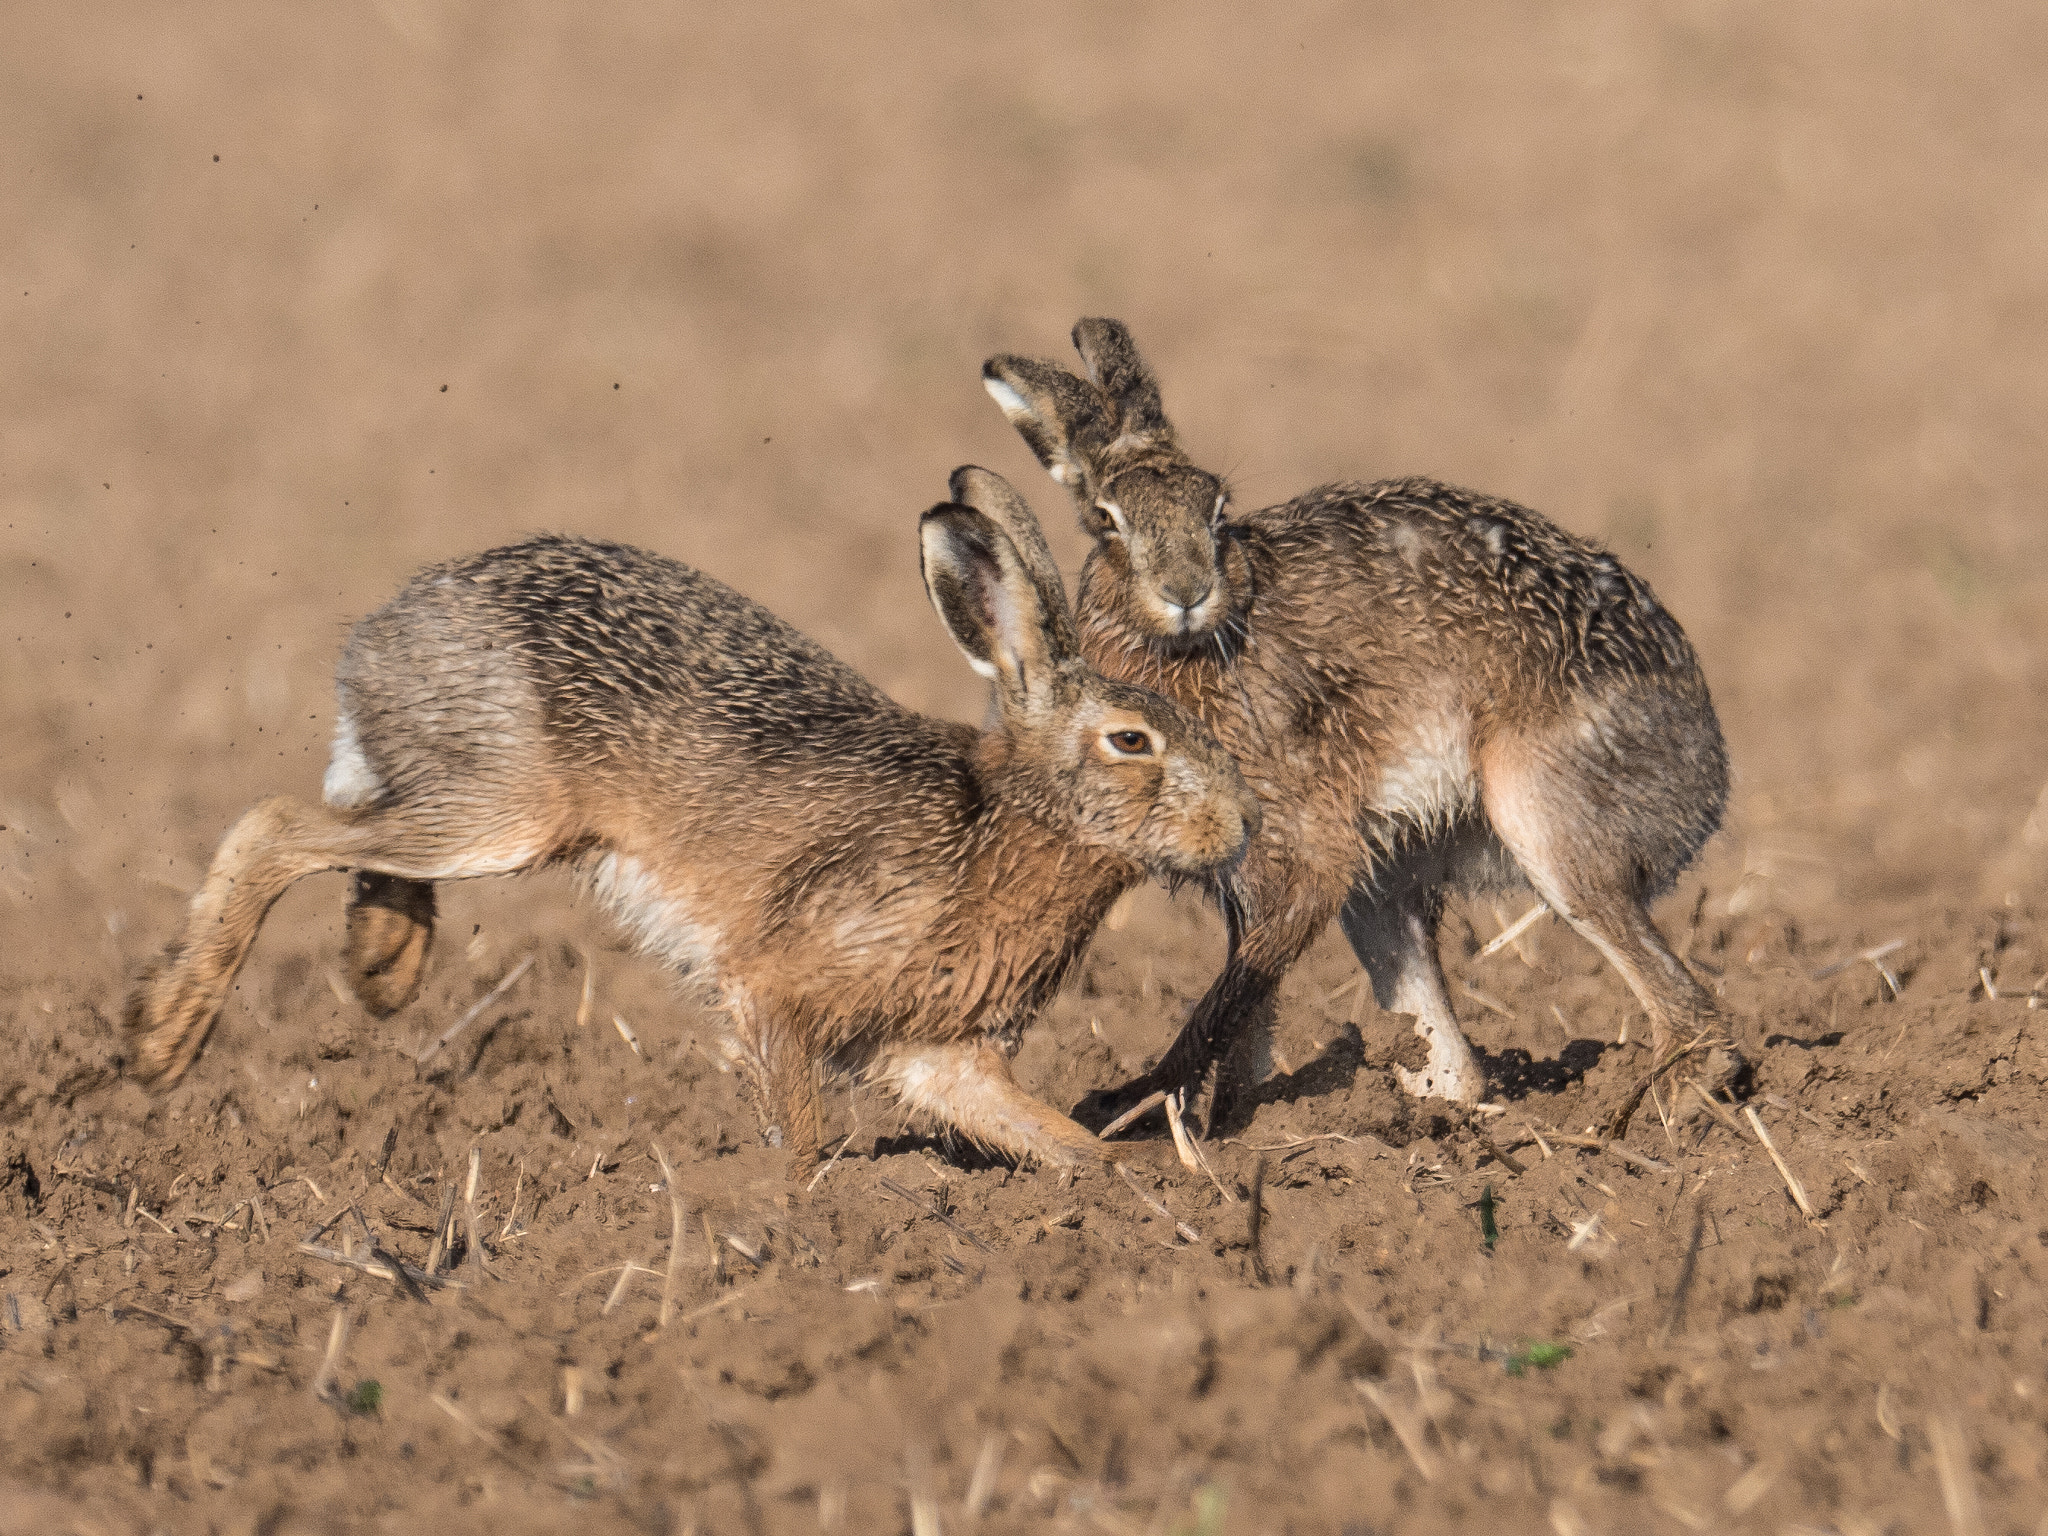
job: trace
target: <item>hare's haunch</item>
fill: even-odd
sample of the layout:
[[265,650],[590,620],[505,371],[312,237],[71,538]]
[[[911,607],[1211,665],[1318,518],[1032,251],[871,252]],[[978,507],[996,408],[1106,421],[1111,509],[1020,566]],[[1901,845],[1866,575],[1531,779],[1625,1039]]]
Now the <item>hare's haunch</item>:
[[1646,913],[1721,823],[1728,769],[1719,725],[1692,648],[1646,585],[1605,552],[1522,507],[1424,479],[1330,485],[1257,512],[1231,509],[1226,485],[1180,450],[1154,378],[1121,322],[1090,318],[1073,331],[1087,375],[1009,354],[984,365],[985,386],[1054,477],[1071,492],[1095,546],[1083,567],[1077,605],[1085,655],[1105,672],[1158,690],[1200,716],[1232,753],[1261,798],[1265,823],[1244,862],[1213,882],[1231,938],[1224,969],[1160,1064],[1101,1109],[1159,1090],[1193,1089],[1222,1057],[1211,1126],[1228,1122],[1261,1070],[1275,987],[1332,916],[1338,918],[1383,1007],[1414,1016],[1428,1059],[1402,1079],[1411,1092],[1468,1101],[1482,1097],[1484,1074],[1456,1022],[1434,942],[1447,890],[1529,886],[1612,962],[1648,1012],[1659,1058],[1674,1041],[1725,1043],[1714,1003],[1666,945]]
[[1060,984],[1114,898],[1148,872],[1170,879],[1209,878],[1240,854],[1258,822],[1258,804],[1215,739],[1180,707],[1085,664],[1058,575],[1031,511],[1000,477],[966,468],[920,526],[925,582],[935,607],[972,665],[995,685],[993,723],[983,731],[911,714],[766,610],[684,565],[620,545],[547,536],[428,569],[351,633],[338,673],[339,717],[323,805],[273,798],[248,811],[224,839],[179,937],[136,986],[127,1014],[138,1075],[171,1082],[191,1065],[272,901],[297,878],[326,869],[354,871],[347,926],[348,972],[359,999],[376,1015],[403,1008],[419,987],[435,915],[432,883],[573,862],[646,951],[713,987],[731,1022],[725,1048],[755,1087],[765,1130],[802,1168],[818,1151],[820,1067],[861,1075],[981,1144],[1059,1165],[1102,1155],[1093,1136],[1017,1087],[1008,1067],[1020,1033]]

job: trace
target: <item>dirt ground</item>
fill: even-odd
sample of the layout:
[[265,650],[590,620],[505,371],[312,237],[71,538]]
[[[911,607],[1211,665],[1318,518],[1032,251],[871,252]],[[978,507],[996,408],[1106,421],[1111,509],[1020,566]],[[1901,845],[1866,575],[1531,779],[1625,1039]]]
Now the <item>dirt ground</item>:
[[[363,6],[12,7],[0,62],[0,1134],[0,1532],[699,1531],[1291,1532],[2048,1532],[2048,713],[2048,365],[2048,10],[1767,4],[1308,6],[553,7],[381,0]],[[166,938],[223,828],[260,794],[316,792],[341,633],[421,563],[545,527],[625,538],[694,562],[769,604],[914,706],[973,719],[982,697],[917,589],[914,519],[966,460],[1009,472],[1042,509],[1070,574],[1082,550],[1064,502],[977,387],[989,351],[1058,353],[1079,314],[1121,315],[1153,357],[1186,442],[1255,505],[1336,477],[1426,472],[1519,499],[1608,544],[1655,586],[1700,647],[1737,768],[1729,823],[1659,915],[1735,1016],[1759,1075],[1751,1108],[1818,1213],[1804,1220],[1749,1119],[1718,1120],[1676,1083],[1637,1115],[1624,1151],[1580,1148],[1647,1065],[1625,989],[1561,927],[1482,959],[1509,908],[1459,907],[1443,951],[1501,1111],[1473,1119],[1403,1098],[1388,1066],[1402,1035],[1328,936],[1285,987],[1277,1076],[1246,1135],[1207,1147],[1214,1183],[1150,1131],[1072,1187],[956,1153],[864,1094],[831,1101],[846,1148],[813,1191],[789,1191],[698,1011],[552,876],[451,888],[426,992],[382,1025],[339,995],[340,878],[309,879],[280,903],[196,1069],[161,1099],[119,1077],[113,1023],[130,972]],[[1067,1105],[1161,1051],[1221,957],[1214,917],[1149,890],[1120,909],[1019,1060],[1026,1084]],[[445,1197],[474,1179],[478,1242],[422,1297],[299,1246],[353,1204],[389,1254],[424,1267]],[[427,1070],[411,1056],[529,955],[536,962]],[[671,1199],[652,1146],[672,1157],[685,1218],[671,1268]],[[369,1252],[351,1214],[314,1246]]]

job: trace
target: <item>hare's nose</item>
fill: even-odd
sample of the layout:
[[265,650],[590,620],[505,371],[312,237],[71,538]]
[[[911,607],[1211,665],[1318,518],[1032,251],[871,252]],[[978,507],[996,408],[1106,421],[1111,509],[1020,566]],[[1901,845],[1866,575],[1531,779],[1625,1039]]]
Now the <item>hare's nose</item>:
[[1192,610],[1208,598],[1213,589],[1213,583],[1198,579],[1162,584],[1161,592],[1170,604],[1183,611]]

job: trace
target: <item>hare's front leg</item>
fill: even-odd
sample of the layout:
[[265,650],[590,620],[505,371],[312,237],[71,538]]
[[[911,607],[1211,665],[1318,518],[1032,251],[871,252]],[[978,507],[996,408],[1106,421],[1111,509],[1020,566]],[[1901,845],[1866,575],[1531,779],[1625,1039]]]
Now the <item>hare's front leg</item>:
[[1374,892],[1361,884],[1338,914],[1341,928],[1369,978],[1377,1004],[1386,1011],[1414,1016],[1415,1030],[1428,1046],[1427,1060],[1419,1070],[1396,1068],[1403,1088],[1412,1095],[1472,1103],[1484,1097],[1485,1075],[1458,1023],[1445,984],[1436,945],[1436,930],[1442,902],[1441,893],[1411,883],[1392,893]]
[[891,1048],[880,1054],[869,1071],[869,1078],[890,1088],[905,1106],[940,1119],[978,1143],[1048,1167],[1066,1169],[1108,1159],[1110,1149],[1085,1128],[1022,1090],[1015,1082],[1008,1058],[984,1040]]
[[755,1106],[765,1140],[788,1153],[788,1177],[795,1182],[810,1173],[817,1160],[821,1134],[821,1112],[816,1055],[807,1037],[781,1011],[751,999],[733,1000],[734,1035],[727,1043],[726,1054],[742,1066],[754,1090]]

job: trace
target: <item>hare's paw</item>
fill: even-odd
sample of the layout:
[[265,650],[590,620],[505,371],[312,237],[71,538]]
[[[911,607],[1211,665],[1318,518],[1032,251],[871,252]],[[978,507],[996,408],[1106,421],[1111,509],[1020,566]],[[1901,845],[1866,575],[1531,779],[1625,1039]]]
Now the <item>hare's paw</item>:
[[128,1048],[126,1067],[130,1075],[149,1087],[167,1087],[176,1082],[190,1064],[209,1031],[219,1002],[207,988],[196,983],[190,966],[174,945],[143,969],[125,1003],[122,1024]]
[[370,1014],[381,1018],[396,1012],[415,998],[421,986],[435,918],[434,887],[429,883],[366,873],[356,874],[346,920],[347,970],[352,992]]
[[1396,1066],[1396,1074],[1404,1091],[1418,1098],[1439,1098],[1462,1103],[1478,1103],[1483,1099],[1486,1086],[1484,1072],[1470,1046],[1457,1029],[1418,1023],[1416,1030],[1428,1047],[1427,1058],[1419,1070]]

